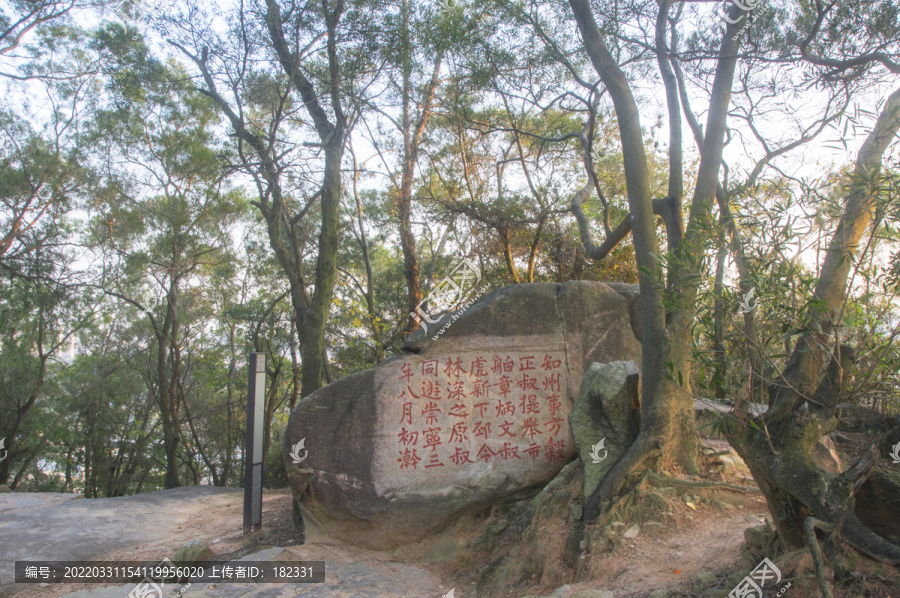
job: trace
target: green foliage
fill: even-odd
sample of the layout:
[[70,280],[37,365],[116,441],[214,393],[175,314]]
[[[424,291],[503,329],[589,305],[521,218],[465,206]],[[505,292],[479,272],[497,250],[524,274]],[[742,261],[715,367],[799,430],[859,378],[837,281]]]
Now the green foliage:
[[[91,5],[75,3],[71,18],[54,3],[13,2],[0,10],[0,31],[35,9],[43,21],[18,41],[15,27],[0,35],[9,92],[0,103],[0,438],[5,436],[11,457],[0,465],[0,483],[17,479],[20,489],[85,492],[90,497],[115,496],[165,487],[169,468],[184,482],[241,485],[247,352],[267,353],[267,484],[282,485],[281,446],[289,408],[298,398],[302,363],[295,307],[315,291],[323,145],[294,81],[276,61],[267,29],[254,8],[239,16],[189,2],[135,26],[108,21],[87,32],[75,22],[100,22]],[[773,154],[752,177],[732,152],[740,144],[753,159],[816,128],[784,129],[784,121],[805,123],[803,110],[829,99],[821,138],[809,142],[810,156],[825,148],[852,151],[883,105],[868,106],[885,79],[877,63],[836,73],[820,63],[799,69],[799,45],[816,21],[816,2],[757,4],[729,109],[727,161],[721,180],[746,262],[744,289],[738,288],[732,232],[719,205],[693,215],[694,237],[677,251],[659,250],[652,267],[639,269],[630,236],[596,264],[587,257],[570,205],[577,190],[593,183],[582,208],[597,244],[630,213],[616,114],[574,28],[569,2],[469,0],[445,12],[438,3],[353,1],[336,24],[339,83],[327,60],[327,18],[310,4],[280,6],[313,96],[326,99],[336,84],[339,101],[322,103],[327,120],[345,110],[355,159],[344,153],[336,285],[326,324],[325,349],[331,379],[370,367],[400,351],[409,312],[403,254],[398,241],[400,163],[440,55],[435,96],[413,172],[411,219],[423,299],[465,257],[478,264],[483,278],[473,297],[518,282],[588,280],[636,283],[641,273],[661,292],[668,314],[689,313],[693,363],[665,360],[667,380],[702,397],[766,399],[761,390],[783,371],[800,335],[828,330],[829,304],[814,294],[827,246],[850,195],[872,195],[874,220],[857,254],[837,260],[849,270],[849,296],[821,347],[849,342],[860,354],[859,371],[841,399],[897,410],[900,363],[897,296],[900,291],[900,179],[894,154],[882,170],[854,176],[852,164],[842,162],[813,179],[794,177]],[[895,52],[900,34],[897,2],[835,2],[808,52],[837,60],[874,52]],[[696,106],[681,109],[702,115],[721,38],[718,15],[709,3],[686,3],[670,13],[684,36],[675,55]],[[628,79],[656,84],[652,32],[656,7],[599,1],[594,13]],[[666,198],[670,174],[663,104],[658,114],[641,124],[652,198]],[[198,69],[204,63],[250,133],[277,155],[275,173],[257,169],[251,142],[237,136]],[[258,207],[271,199],[268,177],[279,176],[285,203],[274,238]],[[683,205],[687,208],[699,162],[684,126]],[[273,246],[289,247],[302,284],[294,295]],[[639,103],[651,105],[665,95],[640,89]],[[193,60],[167,43],[169,39],[197,49]],[[741,309],[751,288],[755,305],[749,319]],[[657,220],[659,247],[668,240]],[[681,291],[699,284],[696,297]]]
[[[898,368],[900,353],[895,343],[898,289],[892,282],[893,260],[898,239],[894,219],[888,217],[900,196],[891,182],[897,175],[892,168],[867,182],[858,181],[845,172],[837,172],[827,177],[826,193],[811,195],[781,179],[749,189],[741,189],[732,196],[733,208],[744,232],[756,241],[745,246],[749,277],[746,281],[753,290],[752,315],[759,342],[754,346],[748,345],[742,303],[745,299],[741,290],[726,286],[717,297],[711,279],[703,287],[695,332],[695,357],[697,364],[692,382],[693,391],[701,396],[748,397],[764,401],[769,398],[748,386],[752,368],[747,348],[758,350],[764,370],[751,373],[763,387],[784,369],[799,336],[809,330],[821,330],[822,318],[832,317],[826,302],[815,297],[819,266],[826,253],[825,243],[836,228],[841,214],[840,199],[863,188],[876,188],[877,204],[872,208],[877,217],[860,252],[851,260],[844,256],[837,260],[851,268],[849,297],[839,312],[840,324],[837,332],[821,340],[823,348],[833,345],[835,337],[842,343],[854,347],[861,358],[841,400],[858,403],[890,412],[900,409]],[[723,305],[722,348],[715,349],[716,299]],[[811,219],[798,218],[798,214],[812,215]],[[710,278],[715,273],[707,267]]]

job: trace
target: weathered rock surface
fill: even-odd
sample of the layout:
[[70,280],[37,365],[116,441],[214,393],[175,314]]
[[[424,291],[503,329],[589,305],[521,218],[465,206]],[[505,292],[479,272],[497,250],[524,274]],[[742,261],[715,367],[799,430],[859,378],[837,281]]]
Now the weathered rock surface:
[[[477,300],[456,321],[449,315],[428,330],[410,336],[405,346],[409,352],[386,361],[375,368],[343,378],[304,399],[292,413],[285,438],[286,468],[295,496],[302,496],[306,516],[314,517],[330,534],[374,548],[387,548],[415,541],[439,529],[463,513],[483,508],[522,489],[549,482],[576,453],[567,422],[585,371],[592,362],[640,361],[640,342],[635,333],[637,286],[582,282],[558,284],[544,283],[508,286]],[[295,464],[289,449],[304,438],[308,455]],[[453,324],[439,336],[433,334],[449,321]]]
[[879,448],[883,456],[895,464],[894,461],[900,459],[900,414],[896,419],[898,424],[883,434],[881,438],[881,442]]
[[891,426],[891,422],[886,416],[879,412],[867,407],[847,404],[839,404],[836,413],[839,419],[838,430],[842,432],[857,433],[865,433],[869,432],[878,433],[886,432]]
[[863,484],[856,495],[855,512],[864,525],[883,537],[894,543],[900,543],[900,472],[883,469],[877,469]]
[[499,541],[492,549],[488,558],[490,564],[482,573],[477,583],[477,596],[486,598],[519,595],[534,583],[547,588],[573,582],[582,540],[581,502],[582,486],[581,469],[577,462],[571,462],[530,501],[524,511],[501,533]]
[[569,422],[584,472],[584,497],[585,503],[600,481],[620,456],[627,450],[639,433],[640,421],[640,398],[639,373],[635,362],[618,361],[604,364],[593,363],[583,377],[579,393],[569,417]]
[[199,539],[195,539],[181,546],[175,553],[172,559],[174,563],[183,564],[190,564],[208,561],[212,561],[216,559],[216,555],[209,547],[206,543]]

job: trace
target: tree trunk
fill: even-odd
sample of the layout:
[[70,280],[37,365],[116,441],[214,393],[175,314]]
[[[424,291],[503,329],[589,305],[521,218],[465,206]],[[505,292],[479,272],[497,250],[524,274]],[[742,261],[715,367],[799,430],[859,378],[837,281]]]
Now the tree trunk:
[[[377,364],[384,360],[385,349],[382,334],[382,326],[378,319],[375,303],[374,292],[375,283],[368,240],[364,225],[364,211],[358,187],[359,171],[354,154],[353,161],[354,168],[353,185],[353,193],[357,209],[357,224],[359,228],[359,240],[366,272],[366,287],[359,286],[366,302],[367,318],[372,331],[374,346],[373,362]],[[292,395],[291,406],[292,410],[296,401],[296,390]],[[292,363],[296,363],[292,334]],[[418,268],[416,264],[416,286],[418,287]]]
[[[277,367],[267,368],[267,377],[269,381],[268,385],[269,389],[264,405],[263,457],[264,461],[268,454],[271,446],[271,426],[275,411],[279,405],[276,404],[276,400],[278,385],[278,381],[281,371],[280,363]],[[270,354],[266,362],[274,365],[274,360]]]
[[[693,422],[693,402],[687,386],[689,375],[688,364],[690,321],[678,316],[668,330],[660,285],[656,277],[659,267],[659,247],[650,188],[650,178],[637,105],[623,71],[617,65],[596,23],[588,0],[569,0],[589,58],[611,97],[617,117],[622,148],[628,203],[631,215],[632,234],[638,268],[642,319],[642,413],[641,428],[637,439],[612,467],[585,505],[585,520],[598,516],[601,503],[618,494],[632,473],[643,468],[673,463],[696,471],[696,454],[699,441]],[[668,376],[666,362],[674,365]]]
[[403,151],[399,193],[397,201],[400,242],[404,258],[404,272],[407,283],[407,291],[409,314],[407,321],[407,331],[412,332],[420,326],[415,314],[422,299],[419,271],[415,240],[411,225],[412,189],[417,159],[424,131],[430,118],[442,57],[442,51],[438,51],[431,80],[424,92],[421,101],[421,111],[417,122],[413,123],[410,113],[410,106],[412,99],[412,75],[413,59],[409,27],[409,0],[402,0],[401,9],[400,38],[402,57],[402,121]]
[[332,142],[326,150],[325,181],[323,187],[321,202],[321,231],[319,237],[315,287],[311,308],[308,313],[308,317],[300,320],[307,324],[301,349],[306,348],[305,352],[301,350],[301,357],[303,365],[302,397],[323,386],[325,344],[325,327],[333,296],[337,265],[339,217],[339,205],[341,193],[341,162],[343,147],[343,132],[336,136],[341,139],[338,143]]
[[[40,395],[45,380],[46,372],[46,356],[43,355],[43,348],[42,343],[43,335],[41,331],[38,338],[40,357],[40,365],[37,382],[28,399],[24,404],[20,404],[16,409],[16,417],[11,426],[5,433],[7,456],[0,464],[0,483],[7,483],[9,479],[13,458],[22,452],[18,450],[15,453],[10,447],[14,445],[20,428],[28,411],[35,403]],[[10,488],[15,489],[15,480]]]
[[725,307],[723,298],[725,262],[727,255],[727,248],[723,245],[717,252],[714,288],[714,329],[712,342],[714,358],[714,377],[712,381],[715,395],[718,399],[724,399],[726,395],[726,387],[725,382],[728,372],[728,364],[724,341],[725,313]]
[[225,455],[222,474],[220,480],[222,485],[227,487],[232,475],[233,464],[234,438],[233,434],[234,408],[234,388],[237,375],[237,354],[235,338],[236,325],[233,323],[229,323],[229,342],[230,354],[228,374],[226,394],[226,424]]
[[214,486],[222,486],[219,475],[214,464],[203,449],[200,436],[198,434],[191,415],[189,406],[185,396],[184,404],[185,414],[193,441],[197,448],[197,452],[210,473],[212,480]]
[[520,284],[522,282],[514,262],[509,237],[508,226],[502,222],[498,227],[498,233],[508,271],[516,284]]
[[[63,492],[69,492],[72,485],[73,454],[76,445],[73,443],[68,445],[68,448],[66,456],[65,481]],[[76,426],[74,432],[76,439],[78,436],[78,425],[76,421]]]
[[409,314],[407,320],[407,329],[410,333],[419,327],[418,322],[414,316],[422,299],[419,274],[418,262],[416,253],[415,238],[412,231],[410,216],[411,212],[413,171],[416,164],[408,153],[404,158],[401,179],[401,185],[397,201],[400,243],[404,259],[404,274],[406,279]]
[[292,316],[290,322],[291,329],[290,340],[290,347],[292,380],[291,393],[289,401],[289,408],[292,412],[299,398],[300,386],[300,369],[297,354],[297,341],[296,316]]
[[[693,398],[689,387],[694,306],[698,293],[700,260],[692,259],[707,226],[717,188],[724,143],[725,123],[740,41],[736,26],[729,25],[724,35],[718,59],[700,165],[691,206],[690,220],[682,240],[680,231],[681,165],[681,128],[670,122],[670,159],[669,196],[655,207],[650,192],[650,177],[638,109],[627,79],[610,52],[592,14],[589,0],[569,0],[588,55],[613,102],[620,134],[635,256],[638,268],[642,319],[642,418],[639,436],[603,478],[585,506],[585,520],[591,520],[599,514],[600,505],[618,494],[631,475],[648,467],[659,469],[676,464],[696,473],[699,437],[694,424]],[[664,40],[666,29],[668,4],[661,1],[656,35],[659,63],[667,93],[670,121],[681,119],[674,75],[669,68]],[[664,286],[658,278],[660,267],[655,212],[664,216],[670,253],[668,283]],[[662,288],[668,288],[674,296],[676,307],[667,315],[663,301]],[[733,5],[732,14],[740,10]]]
[[747,464],[765,496],[781,538],[788,549],[804,546],[807,542],[803,525],[808,515],[838,527],[840,535],[858,550],[876,559],[896,564],[900,563],[900,547],[869,531],[854,515],[854,494],[872,471],[877,455],[875,446],[855,465],[839,476],[820,470],[812,461],[812,451],[821,437],[834,429],[836,403],[845,381],[849,379],[857,358],[851,347],[836,345],[829,356],[827,347],[831,333],[840,323],[848,289],[848,276],[861,238],[871,221],[883,153],[900,128],[900,88],[889,98],[873,129],[860,149],[843,213],[829,246],[812,299],[805,333],[800,337],[782,374],[769,388],[769,410],[760,418],[739,418],[738,424],[726,428],[727,438]]
[[178,449],[180,441],[180,424],[178,416],[177,395],[175,391],[175,379],[177,375],[174,348],[177,343],[177,320],[178,278],[172,275],[169,282],[169,287],[166,298],[166,316],[161,330],[157,331],[157,363],[156,372],[163,431],[164,447],[166,462],[165,489],[172,488],[180,486],[178,467]]
[[[285,206],[280,186],[280,177],[268,149],[256,137],[254,147],[262,159],[267,181],[272,188],[272,204],[262,212],[268,223],[270,242],[290,282],[292,303],[297,317],[302,365],[302,397],[323,386],[323,357],[325,349],[325,327],[332,301],[336,275],[341,187],[341,166],[346,130],[346,119],[341,106],[341,71],[337,48],[338,43],[336,29],[343,7],[341,3],[332,13],[326,8],[326,50],[329,72],[329,98],[335,114],[335,123],[330,122],[318,99],[316,90],[296,63],[297,57],[285,37],[281,20],[281,8],[275,0],[266,0],[266,25],[279,62],[302,98],[322,143],[325,156],[323,180],[319,193],[321,223],[313,295],[308,297],[303,279],[299,242]],[[284,235],[292,240],[291,249],[284,246]],[[232,121],[241,132],[245,131],[243,123]]]

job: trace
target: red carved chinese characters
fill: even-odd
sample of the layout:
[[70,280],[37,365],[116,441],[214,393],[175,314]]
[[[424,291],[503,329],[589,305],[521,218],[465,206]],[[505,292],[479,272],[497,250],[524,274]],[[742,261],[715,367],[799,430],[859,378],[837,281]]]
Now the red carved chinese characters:
[[412,359],[395,367],[388,383],[393,413],[395,460],[399,470],[425,473],[440,468],[453,470],[485,463],[497,465],[506,462],[532,463],[561,461],[567,459],[568,428],[564,406],[567,376],[562,352],[513,352],[507,353],[467,353],[416,362]]

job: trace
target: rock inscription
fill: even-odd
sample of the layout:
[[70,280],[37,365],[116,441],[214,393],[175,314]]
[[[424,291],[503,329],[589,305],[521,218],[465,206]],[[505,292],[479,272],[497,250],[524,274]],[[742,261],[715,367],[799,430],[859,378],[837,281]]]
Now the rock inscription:
[[459,352],[437,359],[406,359],[383,367],[379,392],[388,408],[379,414],[378,430],[391,430],[381,441],[389,449],[376,451],[384,457],[378,467],[386,475],[375,477],[406,488],[429,484],[422,478],[440,468],[443,485],[450,470],[460,471],[465,479],[470,478],[463,469],[485,470],[477,464],[521,463],[522,469],[535,462],[566,461],[572,453],[571,440],[562,391],[567,385],[564,351]]

